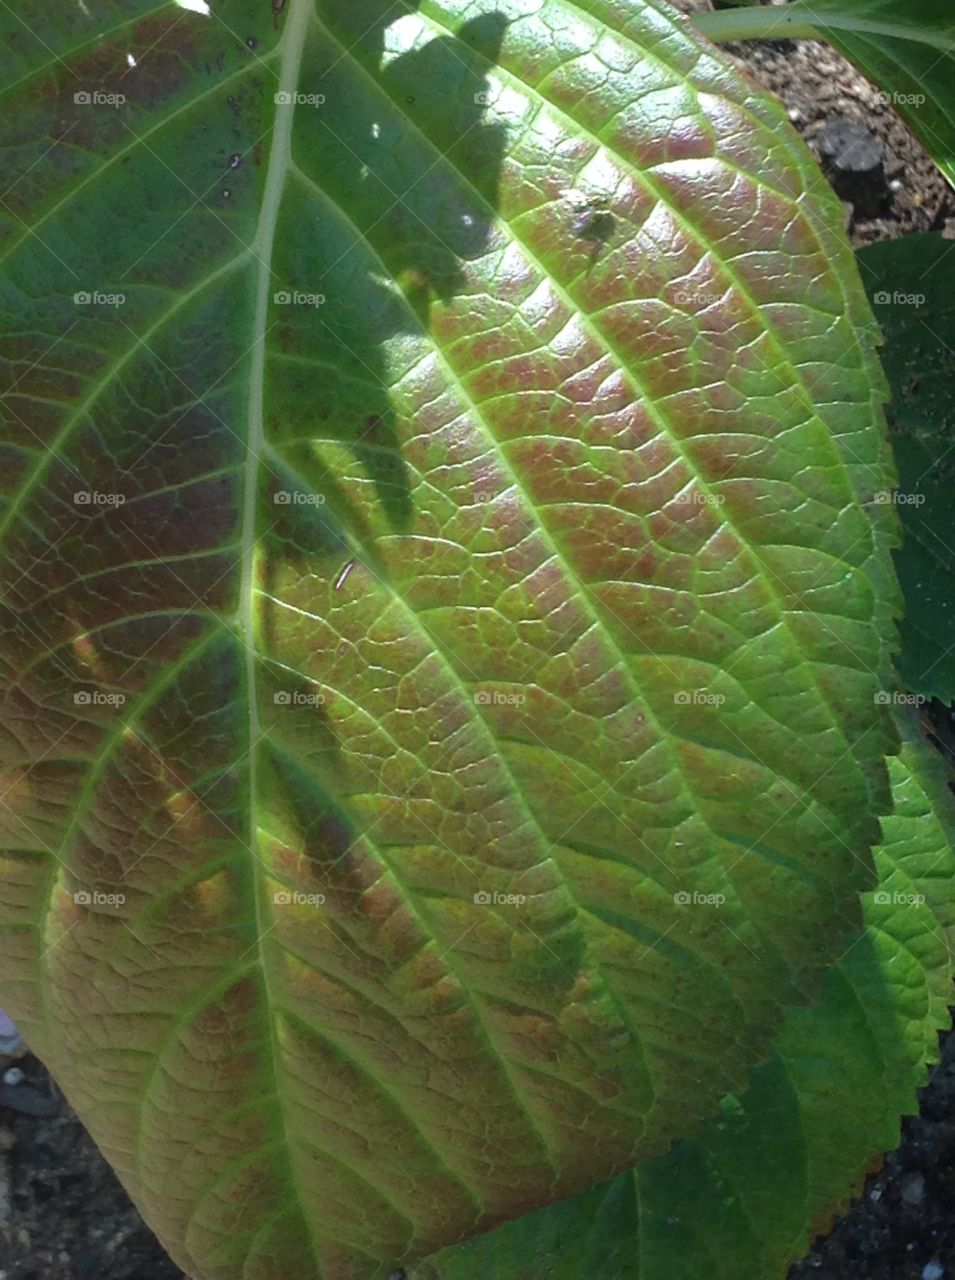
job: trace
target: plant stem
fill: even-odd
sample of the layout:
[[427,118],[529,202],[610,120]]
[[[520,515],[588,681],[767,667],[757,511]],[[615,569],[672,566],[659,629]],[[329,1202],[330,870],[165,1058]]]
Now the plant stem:
[[830,39],[832,32],[844,31],[873,37],[914,41],[948,53],[955,52],[955,26],[949,22],[920,22],[914,19],[901,21],[883,17],[865,17],[852,10],[852,0],[841,6],[826,7],[824,12],[813,13],[808,6],[793,7],[767,6],[753,7],[745,0],[745,7],[695,14],[691,20],[697,30],[716,42],[749,39]]
[[752,7],[747,3],[746,7],[696,14],[692,18],[693,25],[702,33],[717,43],[734,40],[757,39],[792,39],[799,38],[820,39],[822,35],[812,24],[778,6]]

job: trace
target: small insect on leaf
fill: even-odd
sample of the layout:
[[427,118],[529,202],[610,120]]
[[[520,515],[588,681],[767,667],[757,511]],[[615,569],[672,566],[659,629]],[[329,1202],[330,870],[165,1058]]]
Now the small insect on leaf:
[[615,219],[610,210],[610,197],[604,194],[586,192],[574,189],[562,191],[563,196],[571,203],[574,213],[571,229],[574,235],[596,244],[606,242],[614,231]]

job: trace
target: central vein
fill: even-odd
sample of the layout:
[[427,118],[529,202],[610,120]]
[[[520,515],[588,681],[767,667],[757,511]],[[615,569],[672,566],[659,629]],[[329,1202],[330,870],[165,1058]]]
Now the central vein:
[[238,622],[239,636],[246,650],[246,693],[248,705],[249,750],[247,759],[249,836],[256,930],[253,946],[257,945],[269,1038],[268,1060],[291,1186],[302,1211],[302,1221],[316,1259],[316,1276],[323,1274],[309,1213],[304,1207],[291,1145],[293,1123],[282,1105],[280,1054],[273,1017],[274,1004],[269,989],[269,974],[261,944],[272,928],[271,907],[258,856],[258,751],[262,735],[257,696],[257,654],[256,589],[258,558],[258,487],[260,455],[265,445],[264,413],[266,338],[273,277],[272,260],[281,203],[292,159],[292,129],[302,61],[313,0],[290,0],[281,45],[281,59],[276,97],[275,120],[258,225],[252,248],[257,262],[253,332],[248,391],[248,432],[242,524],[241,581]]
[[265,444],[264,413],[266,338],[272,283],[272,257],[282,198],[292,159],[292,128],[303,53],[313,0],[290,0],[282,42],[274,126],[259,220],[253,246],[257,267],[255,304],[248,393],[248,433],[244,480],[244,502],[241,543],[242,555],[239,615],[246,655],[247,689],[250,735],[249,774],[252,817],[250,845],[255,849],[257,837],[255,816],[256,746],[261,735],[256,688],[256,652],[255,591],[257,560],[257,508],[259,459]]

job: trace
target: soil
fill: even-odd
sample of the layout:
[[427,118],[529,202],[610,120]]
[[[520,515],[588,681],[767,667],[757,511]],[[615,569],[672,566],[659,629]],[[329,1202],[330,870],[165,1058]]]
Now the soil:
[[[895,108],[881,100],[880,93],[835,50],[822,42],[784,40],[731,43],[721,46],[746,76],[782,99],[791,121],[818,158],[822,158],[821,134],[843,119],[862,126],[883,149],[882,169],[865,182],[848,183],[843,195],[850,240],[858,246],[919,231],[936,231],[955,239],[955,194]],[[672,0],[685,13],[704,11],[713,7],[704,0]]]
[[[11,1067],[25,1076],[17,1085],[0,1084],[0,1280],[182,1280],[182,1274],[168,1259],[84,1129],[53,1086],[44,1068],[31,1054],[16,1060],[0,1059],[0,1070],[8,1080]],[[44,1115],[23,1114],[19,1107],[52,1112]]]
[[863,1193],[827,1235],[816,1242],[808,1257],[790,1267],[789,1280],[953,1280],[955,1276],[955,1221],[951,1209],[955,1192],[955,1035],[949,1034],[943,1044],[943,1058],[920,1097],[920,1115],[905,1118],[901,1147],[886,1156],[882,1169],[868,1178]]
[[[0,1071],[13,1066],[25,1074],[17,1086],[0,1085],[0,1280],[184,1280],[142,1221],[109,1168],[36,1059],[28,1054],[14,1063],[0,1058]],[[804,1260],[793,1265],[789,1280],[955,1280],[955,1219],[950,1212],[955,1192],[955,1037],[944,1043],[942,1061],[922,1094],[920,1115],[904,1120],[902,1144],[868,1180],[862,1195]],[[850,181],[846,203],[846,225],[856,246],[917,231],[935,230],[955,239],[955,195],[899,116],[847,62],[825,45],[806,41],[729,45],[726,50],[748,75],[781,97],[792,121],[819,156],[827,128],[843,120],[859,124],[883,146],[883,162],[874,187],[868,179],[853,200]],[[703,0],[676,0],[684,12],[708,7]],[[53,1114],[23,1114],[23,1106]]]

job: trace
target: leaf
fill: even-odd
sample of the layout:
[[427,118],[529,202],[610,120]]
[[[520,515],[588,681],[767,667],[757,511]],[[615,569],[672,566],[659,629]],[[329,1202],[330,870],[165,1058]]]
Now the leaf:
[[950,495],[955,465],[955,423],[951,407],[951,387],[955,372],[955,357],[948,342],[955,316],[955,256],[951,242],[934,235],[917,235],[865,248],[858,254],[863,277],[886,339],[884,359],[893,394],[889,414],[898,475],[897,491],[879,495],[886,503],[891,497],[902,521],[904,539],[894,558],[905,598],[905,615],[900,625],[901,649],[895,661],[903,684],[917,695],[955,701],[955,646],[952,641],[951,619],[955,614],[955,549],[952,544]]
[[705,1280],[769,1280],[785,1277],[789,1265],[859,1189],[874,1160],[899,1143],[899,1115],[917,1110],[916,1094],[937,1054],[939,1029],[949,1025],[955,937],[955,810],[939,756],[923,741],[916,721],[899,719],[905,736],[902,754],[890,764],[896,812],[884,820],[884,841],[875,854],[881,884],[865,901],[865,929],[829,973],[820,1005],[792,1012],[768,1062],[755,1071],[745,1094],[725,1098],[720,1114],[707,1121],[697,1137],[678,1142],[671,1152],[569,1201],[530,1214],[466,1244],[449,1248],[411,1272],[411,1280],[656,1280]]
[[955,14],[949,0],[792,0],[783,8],[749,8],[693,15],[694,25],[711,39],[719,41],[759,38],[804,38],[828,40],[883,91],[885,100],[901,113],[947,179],[955,185]]
[[788,1004],[809,998],[857,913],[886,792],[888,645],[897,598],[888,551],[892,512],[875,534],[863,506],[888,483],[873,325],[833,196],[811,188],[814,166],[781,114],[652,4],[380,3],[212,0],[210,13],[136,0],[53,6],[33,0],[0,13],[1,147],[14,175],[0,208],[3,383],[0,891],[1,994],[175,1259],[196,1280],[358,1280],[608,1176],[693,1129],[764,1055]]

